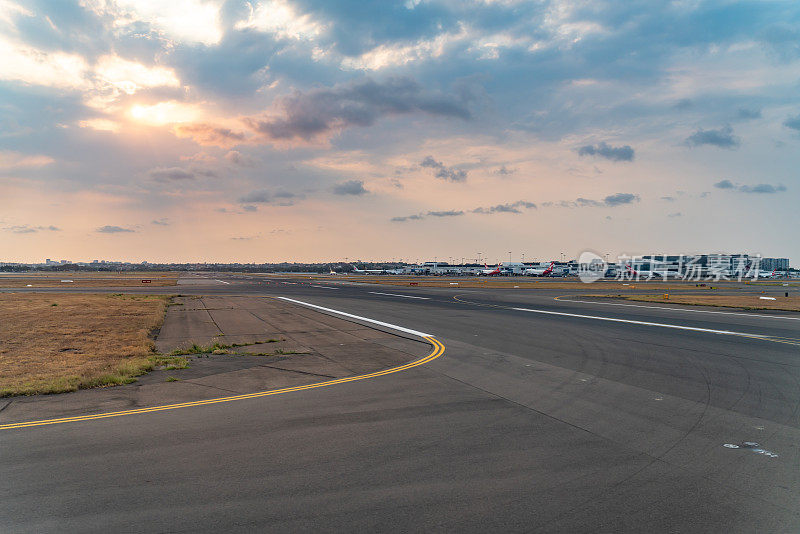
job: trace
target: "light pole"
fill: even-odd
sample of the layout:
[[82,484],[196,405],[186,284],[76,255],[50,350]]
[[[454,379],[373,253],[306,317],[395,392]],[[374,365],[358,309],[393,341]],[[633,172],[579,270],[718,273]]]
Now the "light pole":
[[511,263],[512,253],[511,251],[508,252],[509,256],[509,263]]

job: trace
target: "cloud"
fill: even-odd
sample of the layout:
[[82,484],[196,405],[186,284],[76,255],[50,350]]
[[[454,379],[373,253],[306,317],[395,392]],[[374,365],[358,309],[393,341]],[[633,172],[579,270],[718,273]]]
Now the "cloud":
[[671,196],[663,196],[662,195],[661,200],[664,200],[668,202],[673,202],[676,200],[675,197]]
[[493,173],[499,175],[504,176],[511,175],[517,172],[517,168],[508,168],[504,165],[503,165],[498,169],[494,170]]
[[696,147],[704,145],[709,145],[718,147],[731,149],[738,148],[740,144],[739,138],[733,135],[733,130],[729,124],[721,128],[705,130],[701,128],[687,138],[684,142],[691,147]]
[[732,190],[743,193],[772,194],[786,191],[787,187],[781,184],[775,185],[763,183],[754,185],[735,184],[727,179],[725,179],[714,184],[714,187],[721,189]]
[[268,140],[287,140],[300,139],[306,141],[351,127],[372,127],[381,117],[418,113],[442,117],[469,119],[471,115],[467,105],[470,97],[463,95],[449,95],[425,90],[410,77],[390,78],[382,83],[367,79],[327,88],[312,89],[306,92],[297,91],[277,99],[275,114],[261,118],[244,118],[244,124]]
[[440,218],[460,216],[466,213],[462,210],[448,210],[446,211],[429,211],[425,213],[406,216],[394,217],[390,219],[393,222],[404,222],[412,220],[421,220],[429,216],[432,217]]
[[224,156],[225,160],[235,165],[246,167],[251,167],[256,165],[256,160],[235,150],[227,152]]
[[780,192],[784,192],[788,189],[783,185],[777,185],[767,184],[761,183],[763,184],[759,184],[751,186],[747,185],[743,185],[739,186],[738,191],[745,193],[760,193],[771,194]]
[[274,193],[264,190],[254,190],[238,198],[238,202],[242,204],[247,204],[251,206],[242,206],[242,209],[249,211],[256,211],[257,207],[251,204],[272,204],[280,206],[290,206],[294,204],[294,200],[301,197],[291,192],[280,190]]
[[759,109],[739,108],[737,112],[737,118],[744,120],[749,120],[761,118],[762,116],[761,110]]
[[23,154],[18,152],[6,151],[0,151],[0,169],[36,168],[51,164],[55,161],[53,158],[43,155],[37,155]]
[[112,225],[104,225],[106,226],[99,227],[95,230],[99,233],[111,234],[118,233],[130,233],[135,231],[135,230],[118,226]]
[[179,137],[190,138],[200,145],[211,146],[217,146],[223,148],[229,148],[244,143],[246,138],[244,133],[239,132],[235,132],[231,129],[202,123],[195,123],[193,124],[181,124],[177,125],[173,128],[173,132]]
[[421,166],[427,168],[435,169],[435,177],[449,181],[458,182],[464,182],[467,178],[467,173],[466,171],[445,166],[442,162],[436,160],[430,155],[424,158],[420,165]]
[[392,217],[390,220],[393,222],[403,222],[411,220],[420,220],[424,218],[424,216],[422,215],[416,214],[414,215],[404,216]]
[[485,214],[506,213],[512,213],[517,214],[522,213],[522,209],[535,209],[537,208],[536,204],[526,201],[517,201],[515,202],[496,205],[487,208],[479,207],[472,210],[473,213]]
[[14,226],[6,227],[5,226],[4,230],[9,231],[16,234],[25,234],[34,233],[42,231],[61,231],[61,229],[57,227],[52,225],[48,226],[39,226],[19,225]]
[[148,171],[148,175],[152,178],[161,181],[175,181],[190,180],[195,178],[195,173],[179,167],[171,167],[167,168],[163,167],[158,167]]
[[579,208],[577,207],[614,207],[638,202],[640,199],[639,195],[628,193],[617,193],[606,196],[602,201],[580,197],[572,201],[563,200],[559,201],[549,201],[541,203],[541,206],[546,207]]
[[602,142],[597,145],[586,145],[579,148],[577,153],[581,156],[598,156],[613,161],[633,161],[635,153],[634,149],[630,146],[626,145],[615,147],[611,146],[604,142]]
[[363,195],[368,193],[369,191],[364,188],[364,182],[360,180],[350,180],[334,185],[332,189],[333,193],[337,195]]
[[459,216],[464,214],[464,211],[458,210],[450,210],[446,211],[428,211],[427,214],[428,216],[439,217],[446,217]]
[[262,190],[258,191],[253,191],[244,195],[237,200],[241,203],[245,203],[249,204],[256,203],[268,203],[272,201],[272,196],[269,192]]
[[800,114],[793,117],[788,117],[783,123],[784,126],[789,128],[800,132]]
[[159,226],[167,226],[171,224],[167,218],[161,218],[159,219],[155,219],[151,221],[151,224]]
[[670,218],[674,218],[681,217],[683,213],[679,212],[675,212],[667,215]]
[[628,204],[640,201],[640,197],[637,195],[629,193],[617,193],[612,195],[606,196],[603,200],[604,204],[611,207]]

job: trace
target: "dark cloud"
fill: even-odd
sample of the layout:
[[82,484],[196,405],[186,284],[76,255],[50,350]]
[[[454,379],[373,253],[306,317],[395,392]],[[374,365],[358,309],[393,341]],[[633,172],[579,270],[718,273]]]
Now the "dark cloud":
[[261,190],[259,191],[253,191],[244,195],[238,199],[239,202],[248,204],[257,203],[268,203],[272,201],[272,195],[266,191]]
[[769,194],[781,192],[784,192],[788,189],[783,185],[761,184],[751,186],[747,185],[743,185],[739,186],[738,191],[745,193],[762,193]]
[[467,173],[466,171],[445,166],[442,162],[436,160],[431,156],[426,156],[420,164],[420,166],[433,169],[435,170],[435,177],[446,180],[456,182],[464,182],[467,178]]
[[537,208],[536,204],[526,201],[517,201],[517,202],[501,204],[493,206],[487,208],[479,207],[472,210],[473,213],[485,214],[506,213],[512,213],[517,214],[522,213],[522,209],[535,209]]
[[394,217],[390,219],[393,222],[403,222],[411,220],[420,220],[424,218],[424,216],[423,215],[415,214],[416,215]]
[[332,189],[333,193],[337,195],[363,195],[368,193],[369,191],[364,188],[364,182],[360,180],[350,180],[334,185]]
[[638,202],[640,198],[638,195],[630,193],[618,193],[606,196],[602,201],[580,197],[572,201],[563,200],[554,202],[550,201],[540,204],[544,207],[557,207],[568,208],[591,207],[614,207]]
[[626,145],[615,147],[611,146],[604,142],[602,142],[597,145],[589,145],[583,146],[578,149],[578,154],[581,156],[598,156],[613,161],[633,161],[635,151],[631,146]]
[[306,92],[297,91],[292,94],[277,99],[278,115],[261,118],[244,118],[245,125],[267,138],[273,140],[302,139],[308,141],[336,130],[357,126],[364,127],[371,126],[382,117],[414,113],[421,113],[438,116],[466,119],[472,117],[467,106],[469,96],[444,94],[425,90],[414,80],[405,77],[389,79],[382,83],[368,79],[328,88],[313,89]]
[[118,226],[112,225],[106,225],[95,229],[99,233],[111,234],[118,233],[130,233],[135,231],[135,230]]
[[447,217],[460,216],[464,214],[464,210],[448,210],[446,211],[429,211],[425,213],[406,216],[394,217],[390,219],[393,222],[403,222],[413,220],[421,220],[429,216],[432,217],[442,218]]
[[637,195],[629,193],[617,193],[612,195],[606,196],[603,200],[604,204],[611,207],[616,206],[638,202],[641,198]]
[[195,173],[186,169],[178,167],[171,167],[167,168],[163,167],[158,167],[148,171],[149,176],[154,179],[161,181],[173,181],[190,180],[195,178]]
[[14,225],[16,226],[5,227],[4,230],[9,231],[16,234],[23,234],[36,233],[42,231],[61,231],[61,229],[57,227],[52,225],[48,226],[40,226],[18,225]]
[[760,109],[739,108],[737,112],[737,119],[747,120],[756,119],[763,117]]
[[671,196],[662,196],[661,199],[669,202],[673,202],[676,200],[675,197]]
[[245,135],[239,132],[235,132],[230,129],[211,125],[203,123],[196,123],[194,124],[182,124],[174,127],[174,133],[180,137],[188,137],[192,139],[197,143],[201,145],[217,146],[227,148],[243,143],[245,139]]
[[743,193],[772,194],[786,191],[787,187],[781,184],[775,185],[763,183],[754,185],[736,184],[727,179],[713,184],[715,188],[731,190]]
[[279,206],[290,206],[294,204],[294,200],[302,197],[289,191],[280,190],[274,193],[264,190],[254,190],[238,198],[238,203],[247,205],[241,207],[246,211],[256,211],[257,207],[253,204],[271,204]]
[[787,118],[783,123],[784,126],[789,128],[800,132],[800,113],[796,116]]
[[224,157],[227,161],[235,165],[246,167],[251,167],[256,165],[256,160],[235,150],[233,150],[226,153]]
[[508,168],[504,165],[503,165],[498,169],[497,169],[492,173],[503,176],[511,175],[517,172],[517,168]]
[[701,128],[687,138],[684,142],[691,147],[696,147],[704,145],[709,145],[718,147],[731,149],[738,148],[740,144],[740,140],[733,134],[733,130],[729,124],[721,128],[705,130]]
[[458,210],[450,210],[446,211],[428,211],[427,214],[428,216],[439,217],[446,217],[459,216],[464,214],[464,211]]
[[151,224],[159,226],[169,226],[170,224],[169,220],[166,218],[161,218],[159,219],[155,219],[151,221]]

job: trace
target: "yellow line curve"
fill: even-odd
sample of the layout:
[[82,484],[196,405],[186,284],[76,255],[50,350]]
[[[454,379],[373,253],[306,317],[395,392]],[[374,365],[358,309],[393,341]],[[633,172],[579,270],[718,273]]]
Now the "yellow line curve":
[[433,351],[425,357],[400,366],[366,374],[299,386],[211,399],[112,412],[42,420],[0,424],[0,430],[5,430],[84,421],[171,410],[257,398],[312,389],[373,378],[398,372],[425,364],[441,356],[445,351],[445,346],[435,338],[430,336],[425,338],[433,347]]

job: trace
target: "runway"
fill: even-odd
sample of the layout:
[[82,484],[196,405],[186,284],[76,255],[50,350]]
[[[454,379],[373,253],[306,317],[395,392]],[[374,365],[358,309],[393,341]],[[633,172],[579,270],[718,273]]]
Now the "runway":
[[[558,290],[521,291],[445,288],[407,288],[284,278],[215,274],[177,289],[184,294],[278,296],[435,336],[446,348],[445,355],[399,372],[326,387],[167,411],[0,431],[0,525],[4,532],[84,531],[142,531],[169,532],[297,530],[584,532],[720,532],[797,531],[800,526],[798,461],[800,390],[800,315],[786,312],[744,312],[587,302]],[[176,293],[175,287],[153,287],[140,292]]]

